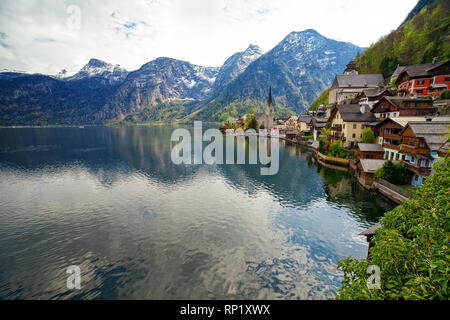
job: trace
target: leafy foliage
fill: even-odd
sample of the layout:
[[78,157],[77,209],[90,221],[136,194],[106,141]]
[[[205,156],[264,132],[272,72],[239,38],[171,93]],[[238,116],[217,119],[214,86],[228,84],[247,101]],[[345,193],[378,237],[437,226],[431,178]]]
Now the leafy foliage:
[[380,178],[385,180],[394,184],[400,184],[398,185],[404,184],[406,176],[406,170],[405,166],[401,163],[397,162],[394,163],[394,162],[390,160],[385,163],[383,167],[377,170],[375,174],[375,178],[378,179]]
[[450,90],[446,90],[439,96],[438,100],[449,100],[450,98]]
[[362,133],[362,143],[365,143],[370,144],[374,143],[375,139],[375,135],[371,129],[370,128],[366,128]]
[[320,105],[328,105],[329,103],[329,96],[330,88],[329,88],[323,92],[317,99],[315,99],[308,110],[311,111],[317,111]]
[[[336,298],[340,300],[364,300],[368,299],[377,300],[383,299],[390,300],[427,300],[436,299],[449,300],[448,285],[450,265],[450,209],[448,200],[450,196],[450,159],[446,158],[436,163],[434,167],[435,174],[427,179],[423,187],[417,190],[415,199],[406,201],[392,211],[387,213],[381,220],[383,227],[377,231],[376,235],[373,239],[374,245],[370,251],[370,261],[364,260],[359,261],[351,257],[343,260],[339,263],[339,267],[344,273],[344,280]],[[368,275],[367,271],[368,265],[378,265],[381,270],[381,290],[369,290],[367,286]]]
[[438,57],[441,62],[450,59],[450,44],[447,33],[450,27],[450,16],[448,13],[450,9],[450,2],[445,0],[421,0],[405,22],[395,31],[380,40],[356,58],[361,73],[382,73],[385,78],[389,77],[395,70],[398,65],[409,65],[425,63],[430,63],[434,57]]
[[347,153],[343,146],[341,141],[339,140],[332,142],[331,145],[329,147],[329,151],[328,156],[332,157],[341,158],[345,158],[347,154]]

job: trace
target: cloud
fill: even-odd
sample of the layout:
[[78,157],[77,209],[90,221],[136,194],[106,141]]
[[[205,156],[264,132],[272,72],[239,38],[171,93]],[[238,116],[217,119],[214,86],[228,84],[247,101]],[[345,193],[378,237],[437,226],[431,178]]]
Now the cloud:
[[[314,1],[270,0],[134,0],[127,1],[112,0],[1,0],[0,5],[0,69],[19,69],[25,71],[57,74],[63,68],[73,74],[93,57],[124,66],[129,70],[134,70],[149,61],[161,56],[171,57],[202,65],[219,66],[233,53],[244,50],[250,43],[255,43],[268,51],[292,31],[315,29],[327,37],[354,43],[361,46],[368,46],[398,26],[414,6],[417,0],[380,1],[342,0],[318,0]],[[70,28],[68,21],[73,22],[79,18],[79,28]],[[69,5],[80,8],[78,18],[75,11],[68,12]]]

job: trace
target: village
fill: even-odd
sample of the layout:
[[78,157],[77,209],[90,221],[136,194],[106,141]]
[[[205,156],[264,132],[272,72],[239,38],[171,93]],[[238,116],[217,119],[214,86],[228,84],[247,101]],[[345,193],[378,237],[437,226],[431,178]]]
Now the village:
[[426,179],[433,174],[433,164],[441,158],[447,157],[449,153],[450,103],[450,61],[440,62],[435,58],[431,63],[407,66],[399,66],[387,81],[379,74],[359,74],[359,70],[355,62],[351,61],[342,75],[337,75],[329,91],[329,103],[318,108],[299,115],[293,115],[288,118],[274,118],[275,113],[271,87],[270,89],[267,109],[265,113],[254,113],[252,109],[243,117],[221,127],[222,132],[227,134],[244,135],[255,134],[281,139],[308,147],[320,163],[342,170],[348,170],[352,168],[360,184],[366,189],[378,191],[399,204],[414,196],[414,189],[423,185]]

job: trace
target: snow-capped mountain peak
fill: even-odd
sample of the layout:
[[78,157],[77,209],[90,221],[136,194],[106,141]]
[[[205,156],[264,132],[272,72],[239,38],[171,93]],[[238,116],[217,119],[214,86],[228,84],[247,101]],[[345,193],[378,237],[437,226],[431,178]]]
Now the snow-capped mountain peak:
[[123,82],[127,76],[129,72],[125,69],[119,65],[114,65],[103,61],[98,59],[92,59],[77,73],[71,77],[67,78],[68,81],[80,80],[88,78],[98,78],[103,80],[111,84],[117,84]]
[[227,60],[221,68],[215,84],[215,90],[217,90],[224,87],[235,79],[246,70],[249,65],[258,59],[264,54],[262,50],[258,45],[251,44],[245,51],[237,53],[232,56]]

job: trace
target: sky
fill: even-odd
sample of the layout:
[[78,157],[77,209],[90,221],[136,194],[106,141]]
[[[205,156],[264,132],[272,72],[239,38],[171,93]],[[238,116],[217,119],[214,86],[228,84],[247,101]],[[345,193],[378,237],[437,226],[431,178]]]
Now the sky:
[[266,53],[292,32],[314,29],[326,37],[367,47],[399,26],[418,1],[416,0],[215,0],[6,0],[0,0],[0,71],[11,70],[49,74],[56,74],[64,68],[72,75],[93,58],[120,65],[131,71],[158,57],[170,57],[205,66],[221,66],[227,58],[237,52],[243,51],[251,44],[259,45]]

